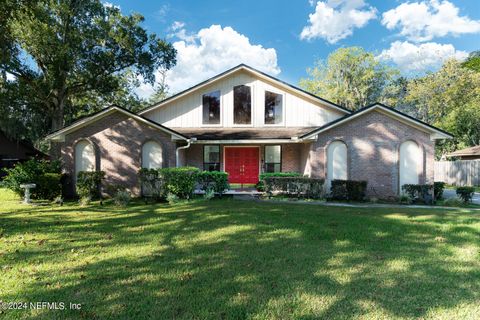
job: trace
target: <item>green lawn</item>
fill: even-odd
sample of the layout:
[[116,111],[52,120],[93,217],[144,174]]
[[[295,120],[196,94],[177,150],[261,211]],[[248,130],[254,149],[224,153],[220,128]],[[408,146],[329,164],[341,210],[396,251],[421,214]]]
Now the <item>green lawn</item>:
[[20,204],[2,191],[0,197],[0,301],[81,303],[81,310],[56,310],[1,311],[1,319],[150,319],[304,319],[331,318],[388,319],[394,318],[459,319],[474,319],[480,317],[480,213],[470,210],[355,208],[328,207],[311,205],[259,203],[229,200],[196,201],[178,205],[134,203],[126,209],[95,205],[82,208],[71,202],[63,206],[28,206]]

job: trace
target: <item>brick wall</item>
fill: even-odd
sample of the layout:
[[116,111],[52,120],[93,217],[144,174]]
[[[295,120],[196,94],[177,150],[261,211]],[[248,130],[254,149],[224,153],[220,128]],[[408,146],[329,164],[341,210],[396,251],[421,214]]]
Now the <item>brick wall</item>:
[[134,194],[138,195],[140,191],[137,176],[137,172],[141,166],[142,146],[145,142],[152,140],[158,142],[162,146],[163,154],[163,167],[175,167],[175,152],[176,144],[172,142],[169,134],[139,122],[123,114],[117,112],[66,135],[65,140],[61,147],[61,156],[65,173],[69,175],[69,182],[67,187],[67,191],[71,196],[74,191],[74,184],[73,179],[75,172],[75,146],[78,141],[86,139],[94,145],[96,156],[96,168],[106,172],[104,186],[118,184],[129,188]]
[[347,148],[348,178],[354,180],[368,180],[368,196],[382,198],[386,198],[398,195],[399,187],[399,167],[398,162],[400,144],[408,140],[413,140],[418,144],[423,154],[423,163],[420,172],[419,183],[433,183],[434,147],[434,142],[430,140],[429,134],[395,120],[377,111],[371,111],[344,124],[321,133],[317,141],[312,144],[310,152],[310,164],[312,176],[326,178],[326,151],[330,142],[340,140],[346,144]]

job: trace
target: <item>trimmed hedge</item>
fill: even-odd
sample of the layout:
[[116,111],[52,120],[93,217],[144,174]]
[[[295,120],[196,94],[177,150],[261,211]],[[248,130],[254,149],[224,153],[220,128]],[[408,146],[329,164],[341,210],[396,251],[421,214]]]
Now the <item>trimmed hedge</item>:
[[292,176],[269,176],[264,178],[265,190],[271,196],[273,192],[277,192],[283,194],[294,195],[298,198],[304,197],[305,198],[318,199],[323,197],[323,193],[324,179],[310,178],[306,177]]
[[206,191],[204,192],[212,191],[219,194],[221,197],[224,192],[229,189],[228,176],[227,172],[213,171],[204,171],[199,174],[198,180],[201,190]]
[[459,198],[465,203],[467,203],[471,202],[475,191],[475,189],[474,187],[464,186],[462,187],[457,187],[456,189],[456,193]]
[[261,173],[259,176],[259,181],[256,186],[257,190],[262,192],[265,191],[265,186],[264,182],[265,178],[272,177],[300,177],[301,175],[300,173],[294,172],[276,172],[272,173]]
[[80,199],[101,199],[101,189],[100,191],[101,182],[105,175],[105,171],[80,171],[77,176],[76,185],[76,192]]
[[23,196],[25,190],[19,186],[25,183],[35,183],[36,187],[31,190],[31,195],[33,199],[46,199],[51,200],[62,194],[62,187],[61,182],[62,178],[61,169],[61,163],[58,161],[52,161],[31,159],[21,163],[14,164],[16,165],[12,168],[4,168],[3,170],[6,174],[3,178],[3,185],[13,191],[20,196]]
[[158,200],[165,196],[164,193],[164,180],[160,175],[159,170],[153,169],[141,168],[138,173],[139,180],[141,185],[142,195],[146,197],[152,197]]
[[177,168],[165,168],[159,169],[160,176],[164,181],[164,186],[165,192],[170,193],[182,199],[190,199],[193,195],[200,171],[197,167],[179,167]]
[[330,198],[333,200],[337,200],[344,201],[342,200],[353,201],[364,201],[366,196],[367,181],[343,180],[334,179],[336,180],[331,181]]
[[446,183],[445,182],[437,181],[438,182],[434,182],[434,195],[436,200],[440,200],[443,199],[443,194]]

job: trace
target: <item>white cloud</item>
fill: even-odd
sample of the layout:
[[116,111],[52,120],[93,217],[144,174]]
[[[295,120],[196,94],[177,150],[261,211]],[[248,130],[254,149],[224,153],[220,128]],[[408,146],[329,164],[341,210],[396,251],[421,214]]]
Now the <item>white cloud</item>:
[[300,35],[301,39],[311,40],[317,38],[323,38],[332,44],[353,34],[354,28],[360,28],[366,25],[370,19],[376,19],[376,9],[368,5],[362,0],[331,0],[327,1],[318,1],[316,7],[315,12],[309,15],[309,25],[304,27]]
[[413,2],[409,2],[403,3],[395,8],[383,13],[382,24],[391,30],[396,28],[400,28],[400,34],[408,38],[409,40],[418,42],[431,40],[435,37],[442,37],[450,34],[455,36],[463,34],[480,32],[480,21],[476,20],[471,20],[468,16],[459,16],[459,9],[450,2],[446,1],[430,0],[431,1]]
[[[202,29],[190,37],[184,38],[180,37],[180,40],[172,43],[177,51],[177,65],[167,72],[166,79],[167,84],[171,93],[175,93],[185,89],[239,64],[244,63],[265,72],[273,75],[277,75],[281,72],[277,64],[277,56],[275,48],[265,48],[261,45],[251,43],[248,37],[239,33],[230,27],[223,28],[219,25],[211,25],[210,27]],[[142,85],[137,92],[140,96],[146,97],[153,92],[153,88],[148,85]],[[182,28],[175,30],[175,35],[187,34],[186,30]]]
[[396,41],[391,44],[390,49],[383,50],[377,58],[386,61],[391,61],[397,65],[403,72],[424,71],[438,67],[446,60],[452,58],[463,60],[468,56],[468,52],[456,50],[452,44],[441,44],[433,42],[430,42],[417,45],[406,41]]

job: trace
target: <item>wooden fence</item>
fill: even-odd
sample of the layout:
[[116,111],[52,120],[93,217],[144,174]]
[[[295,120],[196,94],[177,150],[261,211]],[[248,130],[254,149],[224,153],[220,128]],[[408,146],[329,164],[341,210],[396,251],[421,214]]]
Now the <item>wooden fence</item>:
[[450,185],[465,186],[480,186],[480,160],[458,160],[456,161],[435,161],[434,168],[434,173],[435,181],[443,181]]

